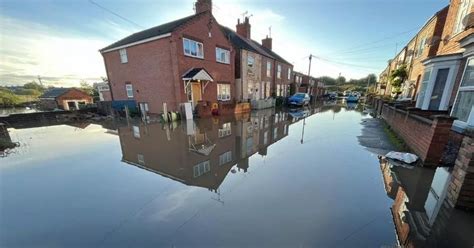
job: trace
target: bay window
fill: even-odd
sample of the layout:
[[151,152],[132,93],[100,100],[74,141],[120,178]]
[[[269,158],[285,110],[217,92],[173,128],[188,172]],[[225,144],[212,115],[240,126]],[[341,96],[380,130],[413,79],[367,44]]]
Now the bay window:
[[231,99],[230,92],[230,84],[217,84],[217,90],[218,94],[217,99],[221,101],[227,101]]
[[216,61],[221,63],[230,64],[230,51],[222,48],[216,47]]
[[474,126],[474,56],[468,59],[462,78],[453,109],[451,115],[459,119],[455,122],[459,125],[464,126],[469,125]]
[[183,38],[183,42],[184,54],[191,57],[202,58],[204,58],[203,45],[203,43],[192,40],[185,38]]

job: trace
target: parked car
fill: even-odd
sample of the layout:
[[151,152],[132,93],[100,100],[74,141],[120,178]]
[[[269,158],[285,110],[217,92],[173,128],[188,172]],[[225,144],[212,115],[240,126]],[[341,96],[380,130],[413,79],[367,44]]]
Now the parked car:
[[306,93],[296,93],[288,99],[288,101],[289,105],[294,106],[301,106],[308,105],[310,102],[310,96]]

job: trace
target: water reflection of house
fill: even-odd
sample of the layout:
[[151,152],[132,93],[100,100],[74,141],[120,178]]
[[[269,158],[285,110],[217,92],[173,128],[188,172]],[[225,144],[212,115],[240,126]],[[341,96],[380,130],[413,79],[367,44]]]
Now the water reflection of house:
[[449,182],[451,177],[451,172],[445,168],[439,168],[436,170],[418,167],[412,168],[408,168],[393,166],[388,161],[382,160],[381,165],[385,187],[390,198],[394,199],[391,211],[399,243],[403,247],[472,247],[474,244],[474,237],[470,234],[474,233],[474,217],[460,210],[454,209],[452,204],[448,203],[446,196],[450,186]]
[[202,187],[216,191],[234,165],[246,172],[248,166],[248,157],[256,153],[266,154],[266,148],[277,141],[288,135],[288,129],[289,123],[285,123],[286,114],[276,113],[272,110],[253,113],[252,117],[220,119],[201,119],[197,122],[188,122],[172,130],[165,128],[160,124],[144,125],[133,125],[119,128],[119,135],[122,149],[123,161],[141,168],[145,169],[188,185]]

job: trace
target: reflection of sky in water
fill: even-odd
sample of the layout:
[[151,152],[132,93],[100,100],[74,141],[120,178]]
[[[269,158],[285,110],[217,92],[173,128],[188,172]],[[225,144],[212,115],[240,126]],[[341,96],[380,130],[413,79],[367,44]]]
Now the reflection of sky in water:
[[330,111],[307,117],[304,128],[304,143],[301,144],[303,120],[291,125],[287,137],[268,147],[267,157],[256,154],[249,158],[249,172],[228,173],[217,193],[198,187],[191,187],[156,174],[121,162],[122,154],[118,136],[106,134],[104,129],[93,125],[83,130],[67,126],[62,126],[11,131],[12,140],[20,141],[22,146],[18,153],[0,161],[2,203],[0,223],[1,236],[14,245],[44,244],[48,246],[68,246],[73,245],[87,247],[106,246],[159,247],[174,244],[178,247],[199,246],[246,246],[260,244],[270,247],[287,246],[377,246],[395,244],[395,239],[389,209],[391,201],[385,194],[377,159],[358,144],[357,137],[360,133],[361,113],[344,110],[335,115]]

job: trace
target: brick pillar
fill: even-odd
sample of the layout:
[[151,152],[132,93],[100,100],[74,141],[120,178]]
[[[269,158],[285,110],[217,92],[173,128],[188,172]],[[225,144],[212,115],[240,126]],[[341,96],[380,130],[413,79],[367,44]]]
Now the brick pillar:
[[474,131],[470,130],[463,139],[455,164],[452,174],[452,177],[448,189],[448,202],[452,205],[458,208],[462,208],[472,210],[474,210],[474,143],[473,145],[474,137]]
[[426,158],[424,162],[424,166],[429,167],[437,167],[441,160],[443,152],[447,143],[449,139],[450,132],[454,119],[452,117],[444,115],[433,116],[434,120],[431,126],[431,140],[429,143],[429,147],[426,153]]

